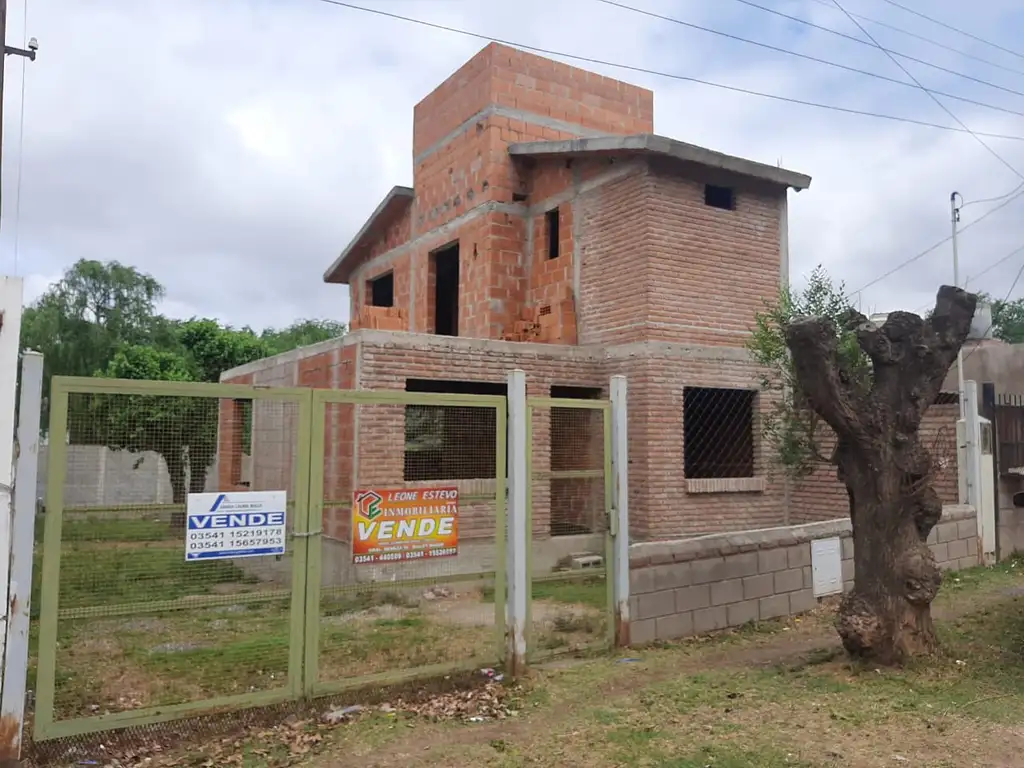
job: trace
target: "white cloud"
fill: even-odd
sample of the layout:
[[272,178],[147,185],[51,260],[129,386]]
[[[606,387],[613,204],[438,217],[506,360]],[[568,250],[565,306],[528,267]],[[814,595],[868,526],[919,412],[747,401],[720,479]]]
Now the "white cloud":
[[[29,30],[43,45],[37,61],[28,65],[19,264],[32,296],[77,258],[118,259],[151,273],[167,286],[166,312],[213,315],[234,324],[281,325],[312,314],[347,320],[347,289],[321,284],[320,275],[390,186],[411,181],[412,106],[485,44],[481,41],[349,10],[313,0],[207,2],[203,0],[53,1],[32,6]],[[948,234],[948,194],[955,188],[968,200],[1004,194],[1019,181],[969,136],[756,98],[653,75],[579,64],[655,90],[657,132],[812,174],[812,188],[792,198],[790,238],[794,277],[821,263],[853,290]],[[953,125],[953,121],[922,92],[736,43],[589,0],[525,0],[512,4],[430,0],[364,0],[374,7],[531,45],[808,100]],[[897,78],[905,77],[883,53],[758,11],[733,0],[633,0],[644,8]],[[864,292],[864,308],[920,308],[951,273],[948,245]],[[12,271],[21,61],[9,58],[4,119],[3,229],[0,233],[0,269]],[[1024,10],[1015,0],[992,0],[963,15],[953,0],[935,0],[926,11],[1014,49],[1024,29]],[[962,273],[976,273],[1024,241],[1018,226],[1024,198],[963,234]],[[1024,71],[1024,60],[968,40],[876,0],[846,0],[848,8]],[[1024,92],[1024,79],[884,28],[868,26],[883,45]],[[1022,98],[912,63],[906,66],[928,86],[1024,112]],[[1021,119],[949,100],[948,106],[973,129],[1024,135]],[[856,36],[860,32],[841,13],[816,0],[762,3]],[[1005,293],[1024,256],[984,275],[979,287]],[[1024,142],[992,140],[990,145],[1024,171]],[[20,4],[12,3],[8,36],[15,44],[21,29]],[[965,224],[986,209],[979,206],[964,210]]]

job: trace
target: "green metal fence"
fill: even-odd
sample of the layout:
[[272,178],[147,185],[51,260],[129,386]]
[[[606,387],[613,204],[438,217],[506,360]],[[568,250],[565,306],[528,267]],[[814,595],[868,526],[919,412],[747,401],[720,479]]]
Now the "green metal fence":
[[[434,676],[497,664],[503,652],[505,581],[506,398],[500,396],[318,390],[314,394],[314,445],[323,447],[323,460],[313,464],[311,518],[324,521],[322,539],[311,550],[306,609],[306,692],[313,696],[331,694],[347,688],[390,684],[416,677]],[[432,529],[434,538],[418,536],[424,526]]]
[[613,499],[611,456],[611,404],[607,399],[527,398],[527,502],[530,538],[527,573],[530,582],[526,637],[528,658],[535,661],[546,657],[604,649],[614,644],[613,585],[610,576],[613,553],[609,525]]
[[242,710],[369,685],[384,685],[500,660],[504,618],[505,454],[505,397],[321,390],[53,377],[51,395],[45,523],[36,571],[41,576],[31,654],[35,677],[34,738],[45,741],[217,712]]

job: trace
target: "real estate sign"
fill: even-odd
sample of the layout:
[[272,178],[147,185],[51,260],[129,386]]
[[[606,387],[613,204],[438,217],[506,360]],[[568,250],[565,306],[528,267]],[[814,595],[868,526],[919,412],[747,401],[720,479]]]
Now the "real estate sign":
[[278,555],[284,555],[286,546],[286,491],[264,491],[229,493],[190,493],[187,498],[187,517],[185,551],[187,561]]
[[371,564],[457,556],[458,552],[458,489],[453,487],[410,489],[381,489],[369,488],[356,490],[354,496],[352,533],[353,547],[353,563],[358,564]]

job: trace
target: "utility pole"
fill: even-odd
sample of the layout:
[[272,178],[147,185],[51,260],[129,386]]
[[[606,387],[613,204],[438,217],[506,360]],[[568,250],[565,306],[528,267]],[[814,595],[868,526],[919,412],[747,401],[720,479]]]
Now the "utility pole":
[[0,169],[2,169],[2,151],[3,143],[2,138],[3,116],[4,82],[4,74],[7,55],[16,55],[25,57],[32,61],[35,60],[39,42],[33,37],[28,42],[28,47],[24,49],[12,46],[6,45],[7,13],[8,0],[0,0],[0,38],[3,42],[4,48],[3,62],[0,62]]
[[[958,224],[960,216],[960,207],[957,203],[958,198],[963,199],[955,190],[950,196],[951,222],[951,234],[953,265],[953,279],[955,287],[959,287],[959,266],[957,237],[958,233]],[[965,418],[964,385],[963,355],[962,347],[958,350],[957,357],[958,397],[960,407],[960,418]]]

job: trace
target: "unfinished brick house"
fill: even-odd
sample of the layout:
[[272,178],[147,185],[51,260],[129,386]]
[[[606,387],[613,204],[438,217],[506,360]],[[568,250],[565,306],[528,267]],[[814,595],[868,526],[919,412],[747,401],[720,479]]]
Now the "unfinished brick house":
[[[788,274],[787,193],[809,187],[808,176],[654,135],[653,92],[498,44],[490,44],[414,107],[412,187],[394,186],[323,275],[326,282],[350,286],[351,330],[346,336],[228,371],[222,381],[325,388],[503,394],[508,370],[526,370],[530,396],[602,397],[613,373],[629,377],[631,535],[638,541],[789,524],[792,489],[772,473],[758,431],[758,413],[765,408],[744,343],[764,297],[773,297]],[[475,423],[467,412],[441,418],[430,449],[416,453],[410,415],[395,407],[366,408],[339,405],[327,428],[325,471],[333,506],[325,511],[325,532],[341,543],[347,541],[347,505],[354,486],[456,482],[469,500],[494,494],[494,423]],[[559,410],[534,415],[534,469],[538,471],[533,500],[535,549],[542,564],[597,545],[604,489],[555,476],[593,461],[601,438],[599,421]],[[493,498],[465,504],[463,540],[493,540]],[[800,520],[842,516],[831,487],[820,509],[813,497],[799,496]],[[280,456],[260,455],[257,418],[252,476],[281,476]],[[238,450],[230,412],[222,415],[222,453]],[[222,462],[221,487],[233,487],[241,480],[229,462]]]

